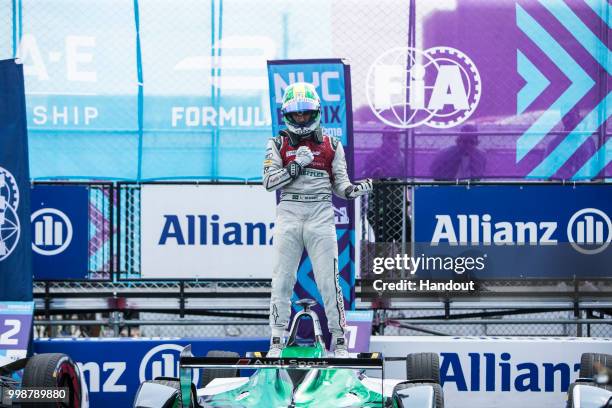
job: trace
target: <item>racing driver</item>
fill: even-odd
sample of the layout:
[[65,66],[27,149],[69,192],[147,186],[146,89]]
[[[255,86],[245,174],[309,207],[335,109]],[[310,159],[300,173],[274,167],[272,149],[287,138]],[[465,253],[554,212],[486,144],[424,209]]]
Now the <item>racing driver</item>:
[[280,131],[278,136],[269,139],[263,169],[263,183],[268,192],[281,189],[279,203],[277,207],[273,242],[274,252],[270,314],[271,337],[269,357],[279,357],[284,346],[283,336],[290,317],[290,302],[303,249],[306,248],[312,264],[317,285],[321,293],[332,339],[332,345],[335,357],[349,357],[345,336],[345,315],[343,298],[339,283],[337,240],[332,202],[332,191],[341,198],[350,199],[369,193],[372,189],[372,181],[368,179],[353,185],[348,178],[345,156],[342,144],[336,139],[324,134],[320,125],[321,113],[320,99],[313,84],[298,82],[288,86],[284,93],[281,111],[287,129]]

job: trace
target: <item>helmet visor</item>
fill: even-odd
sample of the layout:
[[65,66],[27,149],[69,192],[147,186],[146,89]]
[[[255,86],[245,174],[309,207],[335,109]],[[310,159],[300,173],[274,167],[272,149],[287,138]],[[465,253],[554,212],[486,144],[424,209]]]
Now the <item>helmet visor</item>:
[[288,103],[282,107],[283,114],[298,112],[311,111],[319,111],[319,104],[315,101],[301,100],[293,101]]

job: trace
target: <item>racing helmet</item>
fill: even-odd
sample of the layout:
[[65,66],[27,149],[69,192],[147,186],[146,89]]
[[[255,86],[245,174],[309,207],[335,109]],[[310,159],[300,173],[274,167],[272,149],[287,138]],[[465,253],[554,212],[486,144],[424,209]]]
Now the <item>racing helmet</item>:
[[[284,122],[291,133],[301,138],[309,136],[311,133],[316,131],[320,134],[321,107],[320,100],[315,88],[312,84],[304,82],[297,82],[288,86],[285,91],[281,108]],[[292,118],[291,114],[297,112],[308,112],[311,114],[310,119],[302,123],[298,123]]]

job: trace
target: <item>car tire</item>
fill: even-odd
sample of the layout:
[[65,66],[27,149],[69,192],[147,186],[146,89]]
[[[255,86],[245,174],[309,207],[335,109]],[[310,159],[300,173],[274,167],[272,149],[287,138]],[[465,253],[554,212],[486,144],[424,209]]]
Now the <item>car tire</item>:
[[433,387],[434,392],[435,406],[434,408],[444,408],[444,400],[443,391],[441,385],[437,383],[427,382],[413,382],[409,383],[403,383],[396,385],[397,389],[404,389],[411,388],[419,386],[429,386]]
[[608,354],[598,353],[583,353],[581,357],[579,376],[579,378],[587,378],[591,379],[595,376],[594,364],[599,363],[612,371],[612,355]]
[[[215,368],[211,369],[204,369],[201,378],[200,387],[204,387],[208,385],[211,381],[217,378],[223,378],[238,377],[238,370],[233,368]],[[235,352],[212,350],[206,354],[206,357],[216,357],[235,358],[237,359],[241,356]]]
[[440,385],[439,355],[436,353],[413,353],[406,356],[406,379],[410,381],[418,380],[424,382],[433,382]]
[[[79,372],[74,363],[69,356],[59,353],[47,353],[35,355],[29,358],[24,369],[22,383],[22,387],[41,387],[45,388],[56,387],[67,387],[69,395],[69,408],[80,408],[82,393]],[[21,408],[55,408],[59,405],[55,402],[45,403],[22,403]]]

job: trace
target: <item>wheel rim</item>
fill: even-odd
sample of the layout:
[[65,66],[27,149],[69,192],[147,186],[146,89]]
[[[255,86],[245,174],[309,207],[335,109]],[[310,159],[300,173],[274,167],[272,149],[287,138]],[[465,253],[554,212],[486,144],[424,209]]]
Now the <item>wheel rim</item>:
[[81,397],[80,380],[74,367],[71,361],[66,360],[61,362],[57,370],[58,387],[68,387],[69,391],[69,400],[68,405],[64,404],[58,404],[59,407],[80,408]]

